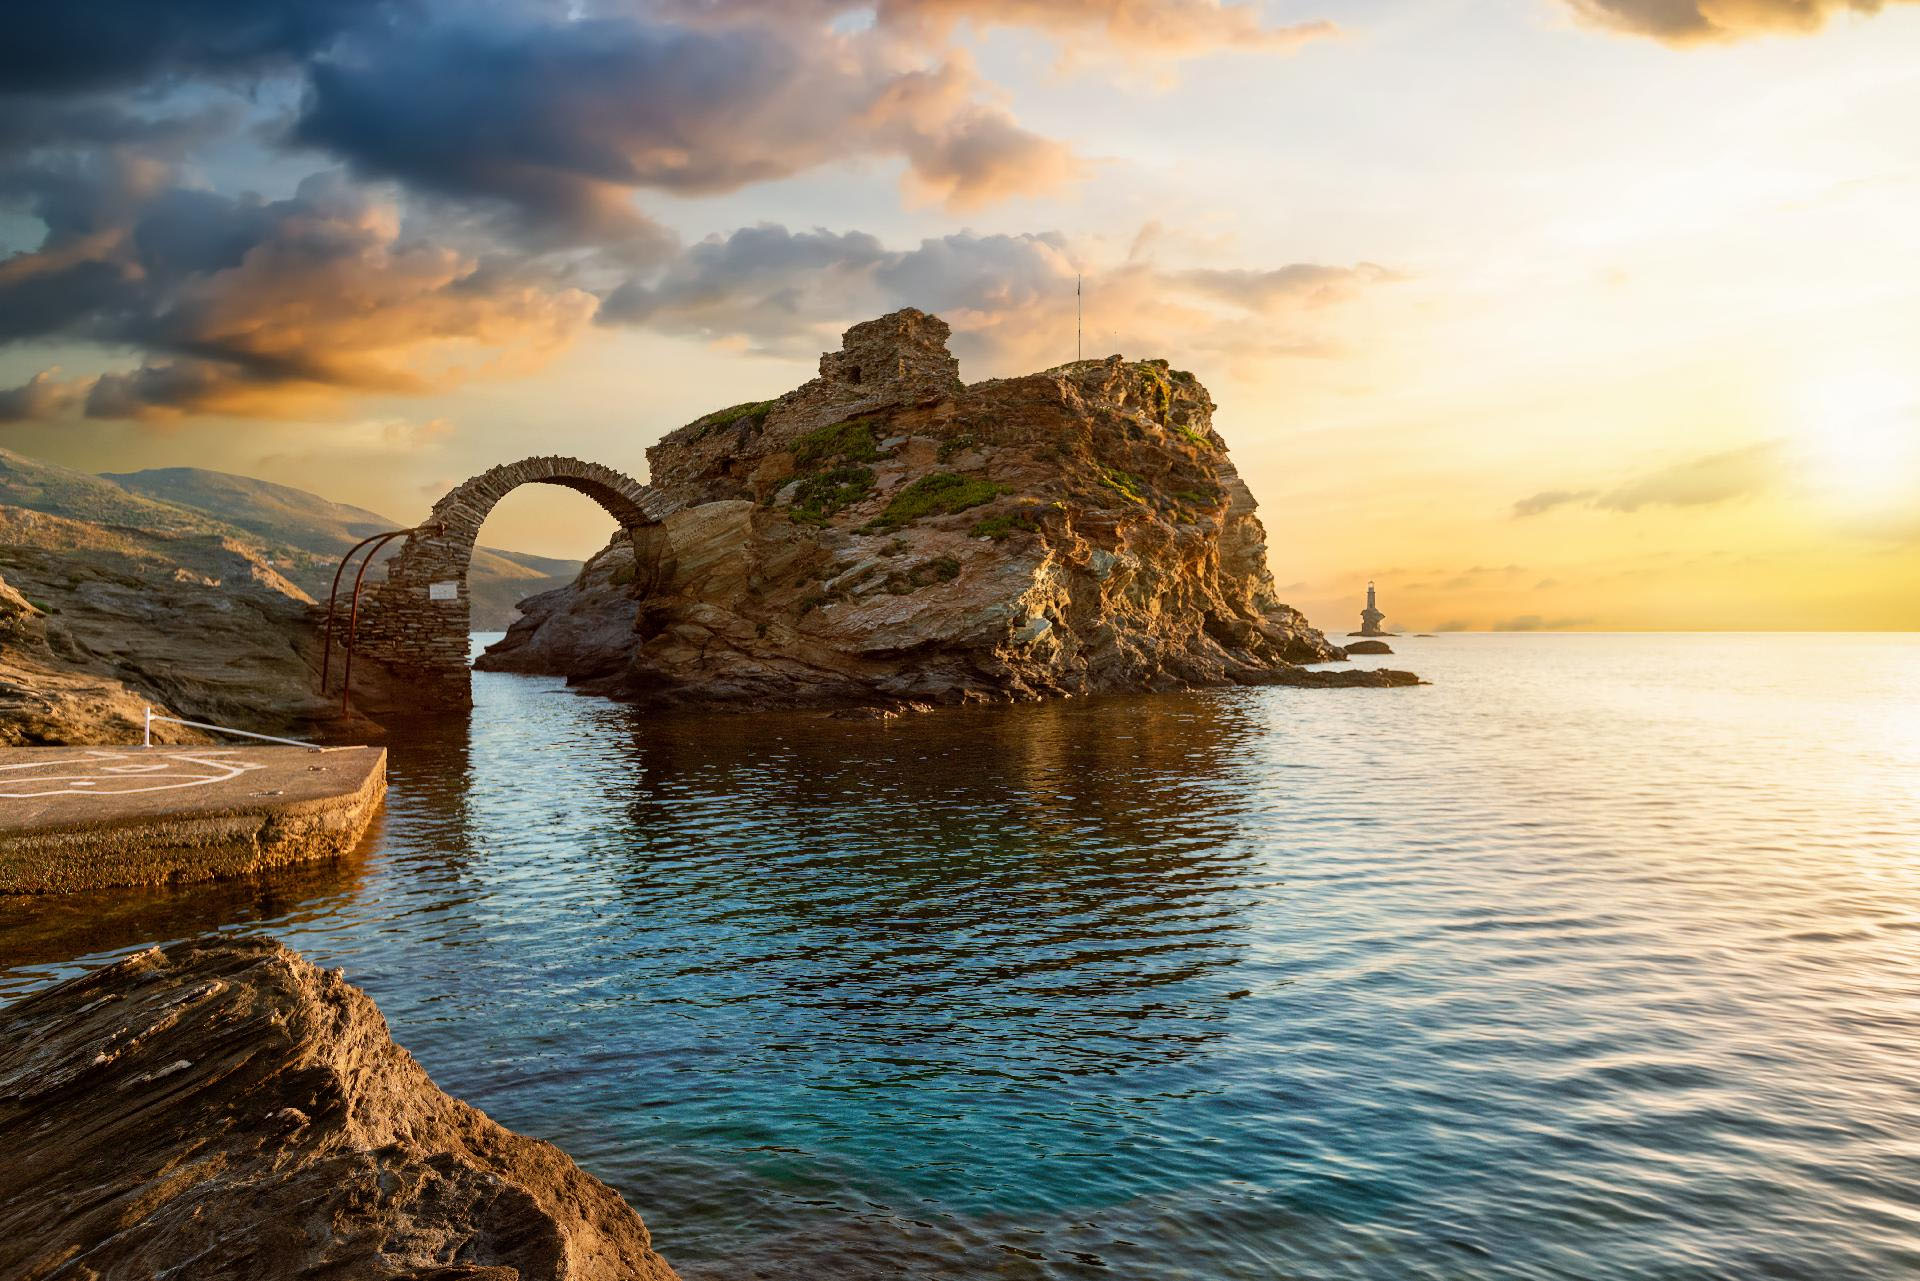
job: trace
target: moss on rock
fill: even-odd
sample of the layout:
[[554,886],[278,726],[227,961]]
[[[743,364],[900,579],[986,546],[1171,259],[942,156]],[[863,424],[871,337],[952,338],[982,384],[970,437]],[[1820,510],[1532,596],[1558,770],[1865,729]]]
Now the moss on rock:
[[990,501],[1004,492],[1003,486],[979,477],[970,477],[948,472],[935,472],[917,479],[896,494],[883,513],[870,524],[871,529],[893,529],[930,515],[953,514]]

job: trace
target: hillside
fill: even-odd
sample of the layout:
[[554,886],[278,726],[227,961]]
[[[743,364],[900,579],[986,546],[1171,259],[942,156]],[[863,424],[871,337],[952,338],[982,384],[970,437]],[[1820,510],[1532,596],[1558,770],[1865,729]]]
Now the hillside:
[[210,514],[270,541],[283,542],[313,553],[337,555],[359,539],[396,527],[389,519],[367,510],[333,502],[306,491],[253,478],[200,468],[176,467],[121,473],[101,473],[101,478],[137,495]]
[[[207,516],[256,536],[269,546],[296,549],[303,563],[286,568],[289,576],[317,599],[324,601],[341,554],[367,536],[402,527],[400,522],[365,509],[337,503],[306,491],[253,478],[200,468],[164,468],[125,473],[104,473],[102,478],[127,492]],[[504,630],[517,615],[518,601],[571,583],[581,562],[482,547],[476,549],[469,571],[473,628],[482,631]]]
[[[311,597],[285,575],[290,561],[307,555],[290,548],[268,549],[250,534],[193,511],[133,494],[93,476],[0,451],[0,666],[0,743],[138,742],[144,705],[175,715],[273,732],[306,725],[331,704],[318,698]],[[166,726],[163,737],[174,741],[198,736]]]

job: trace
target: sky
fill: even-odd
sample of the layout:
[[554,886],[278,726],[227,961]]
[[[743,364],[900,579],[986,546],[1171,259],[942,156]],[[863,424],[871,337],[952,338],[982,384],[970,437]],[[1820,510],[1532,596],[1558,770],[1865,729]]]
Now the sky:
[[[1088,355],[1165,356],[1210,387],[1220,428],[1261,506],[1281,595],[1331,631],[1354,625],[1368,579],[1399,630],[1920,629],[1920,3],[1906,0],[703,0],[15,0],[0,41],[0,446],[90,471],[200,465],[295,485],[411,523],[464,476],[528,454],[572,454],[645,476],[645,447],[705,411],[798,386],[847,325],[910,304],[947,318],[966,379],[1030,372],[1074,356],[1074,278],[1084,276]],[[488,544],[553,555],[588,555],[612,533],[606,514],[577,494],[523,486],[487,522]]]

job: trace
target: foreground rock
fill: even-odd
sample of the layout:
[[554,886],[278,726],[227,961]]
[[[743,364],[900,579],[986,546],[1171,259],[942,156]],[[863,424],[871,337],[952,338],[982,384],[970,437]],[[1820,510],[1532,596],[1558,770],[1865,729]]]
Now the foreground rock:
[[646,1226],[622,1200],[550,1144],[513,1134],[440,1090],[391,1038],[368,996],[269,940],[210,938],[146,952],[0,1009],[0,1274],[13,1279],[193,1277],[261,1281],[300,1277],[409,1278],[413,1281],[666,1281],[676,1274],[651,1248]]
[[1228,684],[1393,685],[1417,683],[1407,672],[1304,670],[1344,654],[1276,595],[1255,503],[1212,426],[1213,403],[1195,378],[1160,361],[1088,360],[1025,377],[962,385],[939,319],[910,309],[848,330],[843,351],[822,357],[821,377],[775,401],[733,407],[692,422],[648,451],[653,487],[679,509],[659,526],[615,539],[571,587],[523,602],[524,617],[479,663],[485,668],[561,674],[601,691],[652,703],[749,706],[989,702]]

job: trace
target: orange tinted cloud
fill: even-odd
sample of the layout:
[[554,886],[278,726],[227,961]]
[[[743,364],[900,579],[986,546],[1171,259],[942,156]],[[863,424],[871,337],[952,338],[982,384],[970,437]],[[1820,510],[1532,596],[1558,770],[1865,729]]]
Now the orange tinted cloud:
[[1769,33],[1806,33],[1819,30],[1832,18],[1846,14],[1867,16],[1882,10],[1885,0],[1569,0],[1578,13],[1597,25],[1681,45],[1728,41]]
[[872,11],[876,28],[892,36],[943,44],[962,22],[976,27],[1017,26],[1063,36],[1093,36],[1131,54],[1152,57],[1183,56],[1226,48],[1288,50],[1337,32],[1331,20],[1310,20],[1277,25],[1267,24],[1257,3],[1216,0],[878,0],[713,0],[678,0],[669,7],[679,15],[692,18],[819,23],[849,12]]
[[122,228],[96,236],[90,261],[112,270],[114,283],[86,312],[63,317],[57,333],[141,347],[149,358],[137,369],[66,383],[46,372],[0,396],[0,414],[18,418],[57,417],[81,405],[91,418],[157,419],[197,413],[271,415],[311,413],[347,391],[417,393],[444,388],[477,371],[530,368],[586,327],[598,303],[591,294],[481,262],[469,253],[403,232],[397,207],[333,176],[310,177],[289,201],[228,201],[196,191],[171,204],[162,192]]

